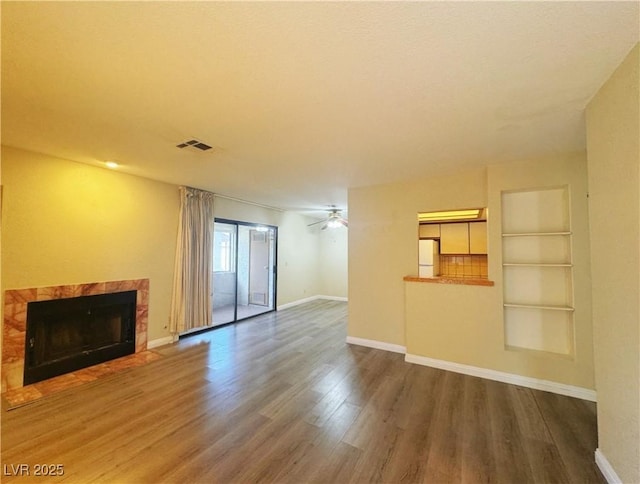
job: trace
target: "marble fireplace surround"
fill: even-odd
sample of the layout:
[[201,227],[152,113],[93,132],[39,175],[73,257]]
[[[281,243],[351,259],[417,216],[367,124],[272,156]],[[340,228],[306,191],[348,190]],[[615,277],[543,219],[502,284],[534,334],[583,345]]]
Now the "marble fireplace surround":
[[27,306],[29,302],[76,297],[81,296],[107,294],[116,292],[137,290],[136,319],[136,340],[135,353],[145,351],[147,346],[149,279],[137,279],[135,280],[126,280],[22,289],[5,290],[4,307],[1,388],[2,393],[14,389],[23,387]]

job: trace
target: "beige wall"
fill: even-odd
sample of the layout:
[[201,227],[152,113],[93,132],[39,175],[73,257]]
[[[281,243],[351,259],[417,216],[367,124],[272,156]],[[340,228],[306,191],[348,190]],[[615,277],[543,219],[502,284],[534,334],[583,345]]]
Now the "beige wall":
[[[489,276],[495,279],[501,306],[503,289],[502,285],[501,222],[501,191],[535,189],[568,186],[570,199],[571,251],[573,265],[574,351],[573,358],[554,357],[546,354],[538,355],[534,353],[503,350],[493,355],[493,368],[522,375],[594,390],[593,347],[593,337],[591,312],[590,253],[588,218],[586,157],[584,152],[521,162],[493,165],[489,167],[489,211],[490,215],[489,240]],[[501,328],[503,323],[500,308]]]
[[309,228],[308,225],[318,221],[294,212],[289,212],[271,209],[228,199],[216,196],[214,212],[216,217],[248,222],[261,223],[278,226],[278,277],[277,306],[282,305],[317,295],[340,297],[347,297],[347,258],[348,230],[344,228],[320,230],[318,225]]
[[150,278],[149,323],[149,341],[169,334],[167,329],[179,204],[178,190],[174,186],[91,166],[15,149],[2,147],[3,188],[2,290],[10,289],[116,280]]
[[278,263],[277,306],[314,296],[322,293],[321,284],[322,277],[319,264],[322,244],[318,231],[307,226],[316,221],[296,213],[283,211],[227,199],[216,196],[214,210],[216,217],[233,220],[278,226]]
[[587,135],[593,288],[593,312],[595,347],[595,371],[598,394],[598,426],[599,448],[623,482],[640,482],[640,246],[640,142],[640,82],[639,78],[640,48],[637,44],[621,65],[592,100],[587,109]]
[[[590,389],[594,389],[590,301],[588,220],[586,196],[586,161],[583,153],[490,166],[486,170],[470,171],[453,176],[440,177],[419,181],[351,190],[349,196],[350,230],[349,239],[349,336],[405,346],[410,354],[506,372]],[[571,213],[573,234],[575,319],[575,355],[573,359],[505,349],[502,301],[502,277],[500,196],[503,190],[534,189],[568,184],[571,192]],[[495,281],[495,287],[475,287],[403,282],[403,276],[417,274],[417,212],[422,211],[478,207],[489,207],[488,238],[489,278]]]
[[[179,196],[177,186],[9,147],[2,147],[3,191],[2,290],[19,288],[81,283],[109,280],[150,278],[149,341],[169,336],[168,322],[179,206]],[[280,305],[321,294],[332,288],[329,295],[346,296],[346,270],[340,270],[341,263],[345,266],[346,238],[337,240],[306,226],[314,220],[292,212],[285,212],[227,199],[216,196],[214,210],[216,217],[279,226],[277,304]],[[320,260],[331,260],[332,270]]]
[[348,229],[342,227],[334,229],[327,229],[320,232],[319,272],[320,278],[320,285],[319,294],[327,296],[343,298],[348,298]]
[[283,212],[278,233],[278,305],[284,304],[320,294],[319,269],[319,237],[307,225],[314,221],[293,212]]
[[404,311],[404,275],[417,274],[418,246],[417,212],[486,206],[486,170],[470,171],[456,175],[413,182],[349,189],[349,245],[348,249],[349,297],[349,317],[348,334],[351,336],[405,346]]

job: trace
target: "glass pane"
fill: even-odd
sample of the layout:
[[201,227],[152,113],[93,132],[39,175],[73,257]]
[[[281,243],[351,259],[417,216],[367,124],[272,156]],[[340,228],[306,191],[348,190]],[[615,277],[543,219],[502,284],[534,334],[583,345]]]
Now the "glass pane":
[[275,253],[275,229],[259,226],[238,226],[238,301],[237,315],[238,319],[242,319],[273,310],[274,306],[274,275]]
[[236,225],[214,222],[213,259],[213,326],[233,322],[235,318],[236,280]]

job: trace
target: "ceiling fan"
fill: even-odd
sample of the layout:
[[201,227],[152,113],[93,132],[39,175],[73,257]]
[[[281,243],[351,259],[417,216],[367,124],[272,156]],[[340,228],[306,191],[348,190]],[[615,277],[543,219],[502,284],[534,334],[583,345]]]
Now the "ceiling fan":
[[324,230],[328,228],[337,228],[341,226],[348,227],[348,221],[340,215],[341,211],[335,208],[332,208],[328,210],[329,213],[326,219],[316,222],[307,225],[310,227],[319,224],[323,224],[320,230]]

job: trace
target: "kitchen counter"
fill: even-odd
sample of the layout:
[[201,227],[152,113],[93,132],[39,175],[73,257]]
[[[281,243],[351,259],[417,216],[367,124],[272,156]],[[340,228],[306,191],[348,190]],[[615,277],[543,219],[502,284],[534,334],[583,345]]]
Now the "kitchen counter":
[[404,282],[432,283],[442,284],[463,285],[488,286],[494,286],[494,281],[486,279],[476,278],[463,278],[441,277],[434,277],[424,278],[413,276],[404,276]]

